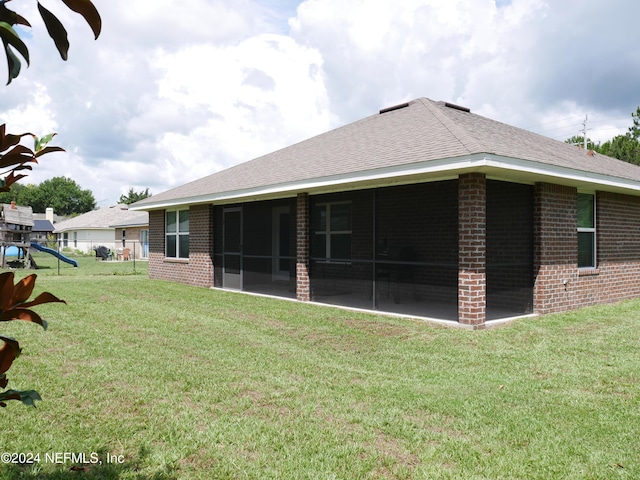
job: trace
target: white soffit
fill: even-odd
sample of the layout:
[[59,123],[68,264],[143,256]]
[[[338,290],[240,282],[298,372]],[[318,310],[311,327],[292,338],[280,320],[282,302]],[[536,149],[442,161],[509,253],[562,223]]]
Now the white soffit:
[[540,162],[490,155],[474,155],[474,156],[432,160],[385,168],[362,171],[348,174],[316,178],[295,182],[270,185],[248,189],[228,191],[145,204],[143,208],[131,208],[131,210],[152,210],[199,204],[254,200],[291,197],[300,192],[320,193],[406,183],[412,183],[453,179],[462,173],[477,172],[484,173],[491,179],[531,184],[542,181],[578,187],[587,187],[636,195],[640,195],[640,182],[618,177],[577,170]]

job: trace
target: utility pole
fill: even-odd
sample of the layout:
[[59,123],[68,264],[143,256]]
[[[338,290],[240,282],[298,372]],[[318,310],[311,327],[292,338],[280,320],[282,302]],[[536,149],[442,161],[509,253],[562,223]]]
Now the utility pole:
[[587,148],[587,131],[591,129],[587,129],[587,125],[588,115],[585,115],[585,119],[583,123],[583,129],[581,133],[583,134],[583,139],[584,149],[586,152]]

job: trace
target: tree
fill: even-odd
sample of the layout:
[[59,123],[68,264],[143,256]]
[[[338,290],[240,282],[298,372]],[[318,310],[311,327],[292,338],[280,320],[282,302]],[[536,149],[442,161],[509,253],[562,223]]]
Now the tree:
[[636,111],[632,113],[632,126],[629,127],[627,133],[623,135],[619,135],[604,143],[598,152],[633,164],[640,165],[640,107],[637,107]]
[[[29,66],[30,61],[28,49],[13,26],[19,25],[31,27],[30,23],[22,16],[6,7],[11,0],[0,0],[0,32],[6,56],[8,72],[8,84],[19,75],[21,68],[21,62],[15,52],[19,53]],[[53,41],[62,59],[67,60],[68,56],[69,44],[67,32],[63,25],[53,13],[47,9],[38,1],[37,6],[41,17],[49,34]],[[101,31],[101,19],[97,10],[90,0],[61,0],[68,8],[82,16],[89,25],[97,39]]]
[[149,192],[149,188],[146,188],[146,190],[139,192],[135,192],[131,186],[127,195],[121,195],[119,199],[118,203],[125,204],[129,205],[136,202],[149,197],[153,195]]
[[23,184],[19,183],[14,183],[7,192],[0,192],[0,204],[10,204],[13,200],[19,205],[24,205],[24,202],[21,201],[21,195],[22,191],[26,188]]
[[[565,139],[565,143],[578,146],[584,146],[584,137],[582,136],[573,136],[566,140]],[[590,149],[594,150],[598,152],[599,146],[594,143],[591,139],[587,137],[587,148]]]
[[93,194],[90,190],[82,190],[73,180],[63,177],[57,177],[43,182],[39,185],[14,183],[7,192],[0,192],[0,203],[8,204],[14,201],[19,205],[30,205],[37,212],[43,213],[47,207],[53,207],[55,212],[64,215],[74,215],[87,212],[95,208],[96,204]]
[[93,210],[96,206],[96,202],[92,192],[88,189],[84,190],[72,179],[65,177],[56,177],[44,181],[36,187],[28,186],[21,190],[20,202],[26,205],[30,205],[34,211],[43,212],[49,207],[53,208],[56,213],[64,216],[81,214]]
[[599,150],[600,153],[619,159],[632,164],[640,165],[640,143],[637,138],[634,138],[632,134],[628,133],[624,135],[618,135],[612,139],[602,144]]

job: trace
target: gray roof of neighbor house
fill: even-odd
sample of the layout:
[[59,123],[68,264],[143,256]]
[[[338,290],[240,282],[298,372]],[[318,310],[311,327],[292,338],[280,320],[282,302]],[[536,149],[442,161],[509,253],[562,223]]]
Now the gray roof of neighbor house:
[[110,225],[110,227],[115,228],[121,228],[130,227],[128,228],[137,227],[144,227],[149,225],[149,216],[148,212],[135,212],[138,216],[133,216],[129,218],[122,220]]
[[51,221],[44,219],[46,220],[39,219],[35,219],[33,220],[34,224],[32,230],[34,232],[53,232],[55,228]]
[[596,186],[640,195],[640,167],[474,114],[466,108],[425,98],[420,99],[385,109],[379,113],[320,135],[137,202],[131,208],[147,210],[175,205],[230,201],[235,199],[260,198],[304,191],[319,191],[340,185],[344,187],[363,187],[391,179],[396,182],[407,182],[422,179],[452,178],[466,171],[484,171],[488,176],[530,183],[534,181],[559,181],[584,187]]
[[55,233],[58,233],[70,230],[107,229],[114,228],[113,225],[122,224],[133,219],[139,219],[141,212],[129,210],[127,205],[123,204],[119,204],[114,206],[100,208],[77,216],[61,222],[55,225]]

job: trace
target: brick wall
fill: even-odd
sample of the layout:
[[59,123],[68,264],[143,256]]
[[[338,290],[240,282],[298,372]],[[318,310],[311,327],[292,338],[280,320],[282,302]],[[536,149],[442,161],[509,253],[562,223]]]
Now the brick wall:
[[597,269],[579,273],[572,289],[573,307],[602,303],[608,303],[640,295],[640,198],[636,197],[605,192],[596,192],[596,213]]
[[165,259],[165,211],[149,211],[150,236],[149,241],[149,274],[150,278],[169,280],[197,286],[208,287],[213,286],[213,223],[212,206],[206,205],[190,206],[189,233],[189,259]]
[[[140,235],[142,230],[147,230],[148,227],[128,227],[124,228],[115,228],[115,245],[117,249],[128,248],[131,250],[131,258],[135,257],[137,259],[143,257],[143,249],[140,240]],[[123,229],[125,232],[125,241],[123,247],[122,237]]]
[[479,325],[484,323],[486,319],[486,180],[484,174],[471,173],[460,175],[458,182],[458,207],[459,229],[458,244],[459,248],[458,297],[458,321],[463,324],[474,325]]
[[536,273],[534,293],[535,312],[542,314],[567,310],[589,305],[612,302],[640,295],[640,198],[631,196],[605,192],[596,192],[596,217],[597,267],[593,269],[577,269],[577,192],[575,188],[548,184],[537,184],[534,215],[536,242],[534,267]]
[[577,188],[545,183],[537,183],[534,190],[534,311],[542,314],[567,310],[574,306],[574,290],[578,276],[577,261]]

